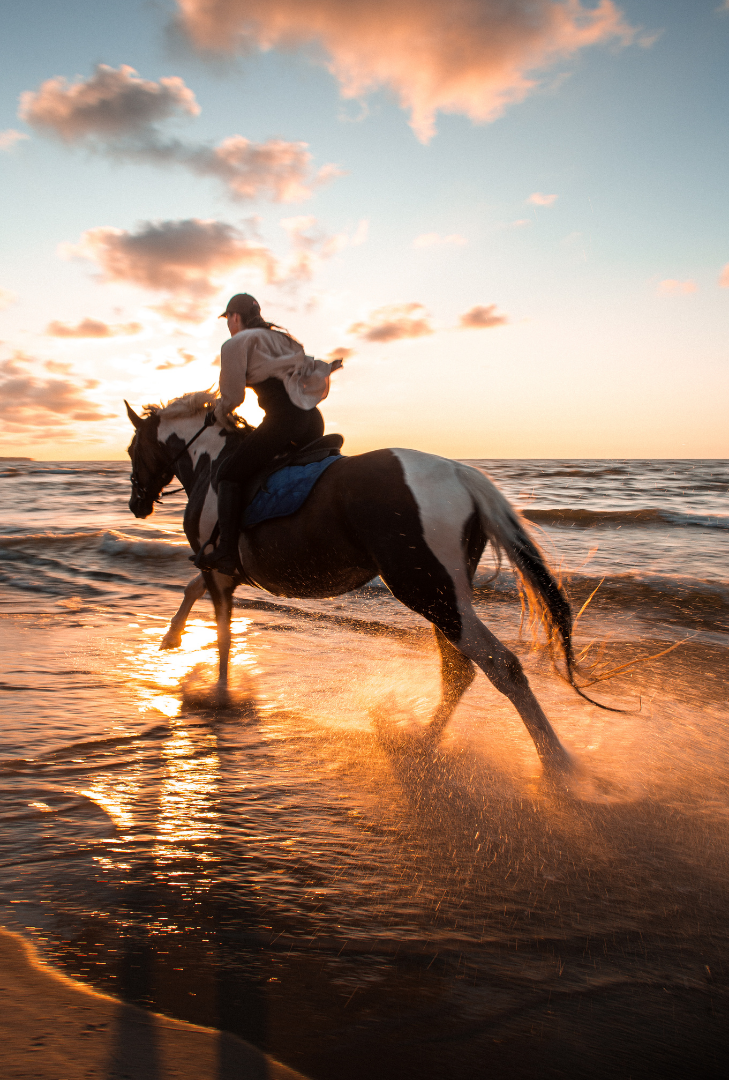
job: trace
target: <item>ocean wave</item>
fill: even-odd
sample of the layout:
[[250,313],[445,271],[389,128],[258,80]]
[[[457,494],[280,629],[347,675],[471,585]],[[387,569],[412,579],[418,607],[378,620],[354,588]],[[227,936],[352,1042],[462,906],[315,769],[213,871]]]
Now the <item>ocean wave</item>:
[[545,509],[529,507],[522,510],[522,516],[536,524],[560,527],[592,528],[601,527],[660,527],[671,526],[729,530],[729,515],[684,513],[667,509],[646,507],[629,510],[599,510],[568,508]]
[[[729,629],[729,581],[711,580],[685,575],[672,575],[653,572],[627,571],[609,575],[599,576],[575,572],[562,575],[562,583],[575,610],[595,591],[592,606],[596,607],[606,604],[623,607],[670,607],[692,618],[701,617],[725,622],[724,631]],[[488,600],[516,601],[518,594],[515,572],[504,568],[494,577],[486,571],[477,573],[473,582],[475,599]]]
[[78,463],[68,462],[25,462],[19,461],[5,464],[2,469],[17,475],[38,477],[59,475],[106,476],[119,477],[128,476],[128,471],[130,467],[128,462],[82,462]]
[[84,544],[104,535],[104,530],[90,530],[92,531],[54,532],[49,531],[33,533],[22,533],[0,536],[0,549],[25,546],[34,546],[43,547],[58,544]]
[[168,539],[143,539],[112,530],[105,533],[99,547],[104,553],[114,556],[126,555],[142,559],[176,559],[187,558],[190,552],[189,546],[186,540]]
[[131,556],[141,559],[177,559],[186,557],[189,553],[189,546],[186,540],[176,537],[166,537],[142,538],[115,530],[95,530],[91,531],[26,533],[0,536],[0,553],[5,549],[35,549],[38,553],[60,547],[67,549],[85,548],[112,556]]

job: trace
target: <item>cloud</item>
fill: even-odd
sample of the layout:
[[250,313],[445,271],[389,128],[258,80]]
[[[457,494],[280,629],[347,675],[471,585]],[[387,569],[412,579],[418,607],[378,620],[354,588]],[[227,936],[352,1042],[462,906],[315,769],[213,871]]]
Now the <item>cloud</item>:
[[29,139],[28,135],[11,128],[0,132],[0,151],[8,152],[14,148],[18,142]]
[[0,288],[0,311],[7,309],[9,307],[17,301],[17,294],[9,290]]
[[61,338],[103,338],[132,335],[139,333],[143,329],[141,323],[133,322],[122,324],[109,324],[86,317],[74,327],[55,320],[49,323],[45,331],[46,335]]
[[628,25],[613,0],[601,0],[587,7],[579,0],[455,0],[448,5],[439,0],[177,0],[180,26],[201,50],[221,53],[248,52],[253,46],[263,50],[304,48],[323,61],[340,83],[343,98],[359,98],[382,87],[393,91],[411,117],[411,125],[422,142],[433,137],[437,112],[463,114],[477,122],[491,121],[503,114],[509,104],[523,100],[538,84],[536,73],[568,58],[585,47],[610,42],[626,45],[636,40],[636,30]]
[[165,137],[156,126],[162,121],[201,113],[193,92],[178,76],[154,81],[141,79],[134,69],[124,64],[118,69],[99,64],[90,79],[69,83],[61,76],[45,81],[38,90],[22,93],[19,116],[43,134],[56,137],[68,144],[79,144],[117,160],[130,160],[160,166],[183,166],[198,175],[214,177],[223,183],[229,196],[240,201],[264,196],[279,202],[296,202],[310,197],[316,188],[342,174],[340,167],[328,163],[314,173],[307,143],[273,139],[257,144],[240,135],[230,136],[214,147]]
[[420,235],[414,239],[413,244],[414,248],[426,248],[436,246],[462,246],[467,244],[467,239],[458,234],[451,234],[443,236],[434,232]]
[[459,328],[464,329],[471,329],[492,328],[498,326],[504,325],[508,322],[508,318],[504,315],[496,314],[496,304],[482,306],[475,306],[459,316]]
[[85,423],[102,421],[114,418],[114,414],[104,411],[103,407],[89,399],[84,391],[98,386],[96,380],[87,380],[38,377],[30,369],[37,361],[19,352],[13,358],[0,364],[0,424],[6,432],[37,433],[40,437],[69,433],[78,421]]
[[329,362],[338,359],[345,360],[356,354],[354,349],[342,346],[333,349],[328,353],[326,358]]
[[70,143],[89,138],[116,138],[145,133],[155,123],[179,114],[198,115],[200,110],[193,93],[179,77],[162,78],[157,82],[140,78],[132,67],[123,64],[118,70],[100,63],[89,79],[69,83],[62,75],[49,79],[36,91],[24,91],[20,97],[19,117],[37,130]]
[[556,194],[544,194],[540,192],[533,192],[527,200],[529,204],[546,207],[553,206],[559,196]]
[[674,279],[665,279],[659,283],[658,288],[659,294],[666,295],[689,294],[693,293],[697,291],[697,284],[691,280],[681,281]]
[[183,368],[192,362],[196,360],[195,355],[186,351],[178,347],[177,352],[181,358],[181,362],[176,362],[173,360],[166,361],[156,366],[156,370],[163,370]]
[[[313,189],[343,174],[343,170],[333,164],[325,165],[312,175],[311,168],[312,157],[305,142],[289,142],[273,139],[258,145],[240,135],[233,135],[214,148],[201,147],[191,149],[183,146],[171,148],[171,159],[199,174],[217,177],[227,186],[229,194],[238,199],[253,199],[265,194],[274,201],[283,202],[303,201],[312,195]],[[163,145],[159,151],[163,159],[169,151]]]
[[251,269],[266,282],[276,281],[280,275],[277,260],[268,248],[246,236],[241,230],[225,222],[192,218],[169,221],[143,222],[135,233],[106,226],[85,231],[77,244],[62,244],[59,252],[63,257],[86,259],[98,265],[103,281],[126,283],[156,292],[169,294],[159,309],[165,314],[191,321],[200,321],[207,315],[205,303],[218,291],[218,278],[241,266]]
[[358,322],[351,326],[347,332],[370,342],[384,343],[406,338],[414,338],[434,333],[423,305],[418,302],[383,307],[373,312],[366,321]]
[[287,266],[286,277],[291,282],[310,280],[319,261],[331,257],[351,242],[345,233],[330,235],[325,232],[314,216],[298,216],[282,220],[280,224],[288,234],[292,249],[292,256]]
[[[721,273],[719,280],[719,284],[721,288],[729,288],[729,262],[724,267]],[[727,0],[727,4],[729,4],[729,0]]]

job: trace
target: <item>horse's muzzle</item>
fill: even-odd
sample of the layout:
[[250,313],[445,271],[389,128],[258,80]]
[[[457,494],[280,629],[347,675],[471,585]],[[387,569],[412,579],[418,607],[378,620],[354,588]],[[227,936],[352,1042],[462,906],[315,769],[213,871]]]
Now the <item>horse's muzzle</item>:
[[135,517],[141,519],[147,518],[152,514],[154,507],[153,501],[143,499],[138,496],[132,495],[129,501],[129,508]]

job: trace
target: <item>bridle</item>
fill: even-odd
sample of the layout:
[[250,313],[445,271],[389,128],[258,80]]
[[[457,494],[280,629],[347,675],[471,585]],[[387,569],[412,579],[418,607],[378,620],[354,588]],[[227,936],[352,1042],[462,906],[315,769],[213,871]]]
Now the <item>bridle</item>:
[[[168,476],[161,485],[157,496],[152,498],[152,503],[161,503],[163,496],[163,489],[170,483],[174,476],[174,466],[187,451],[192,444],[203,434],[206,429],[214,424],[216,419],[214,406],[206,410],[205,420],[202,426],[167,465]],[[133,468],[131,473],[130,480],[134,497],[143,501],[149,498],[147,489],[140,481],[135,469]],[[168,496],[183,491],[184,487],[164,493]]]

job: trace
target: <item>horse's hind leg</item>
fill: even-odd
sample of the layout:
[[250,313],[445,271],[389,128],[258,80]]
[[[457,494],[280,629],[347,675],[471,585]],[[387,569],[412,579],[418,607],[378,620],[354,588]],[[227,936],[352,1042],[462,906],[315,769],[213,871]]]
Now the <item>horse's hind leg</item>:
[[[389,567],[381,565],[381,576],[396,598],[431,621],[450,646],[451,650],[442,651],[444,674],[443,699],[434,717],[434,735],[440,735],[459,698],[468,685],[465,665],[455,666],[452,676],[447,669],[456,651],[482,669],[494,686],[512,702],[531,736],[542,763],[548,768],[562,770],[570,767],[570,759],[534,695],[518,658],[485,627],[473,610],[470,580],[460,552],[455,552],[449,563],[454,568],[449,571],[424,547],[414,543],[409,549],[417,552],[418,573],[406,572],[394,560]],[[463,688],[458,692],[459,680]]]
[[159,646],[161,650],[173,649],[180,646],[182,634],[189,614],[196,601],[202,598],[206,590],[205,580],[199,573],[195,578],[191,580],[185,588],[183,601],[178,610],[171,620],[170,625]]
[[532,691],[519,659],[496,638],[479,620],[469,600],[468,604],[460,603],[463,626],[462,632],[456,644],[457,648],[476,663],[485,673],[495,687],[509,699],[517,710],[534,742],[538,754],[545,767],[561,770],[568,769],[571,765],[570,757],[560,741]]
[[437,626],[433,625],[436,642],[439,648],[441,657],[441,699],[430,723],[430,735],[436,739],[440,737],[463,695],[475,678],[475,664],[469,659],[447,639]]

